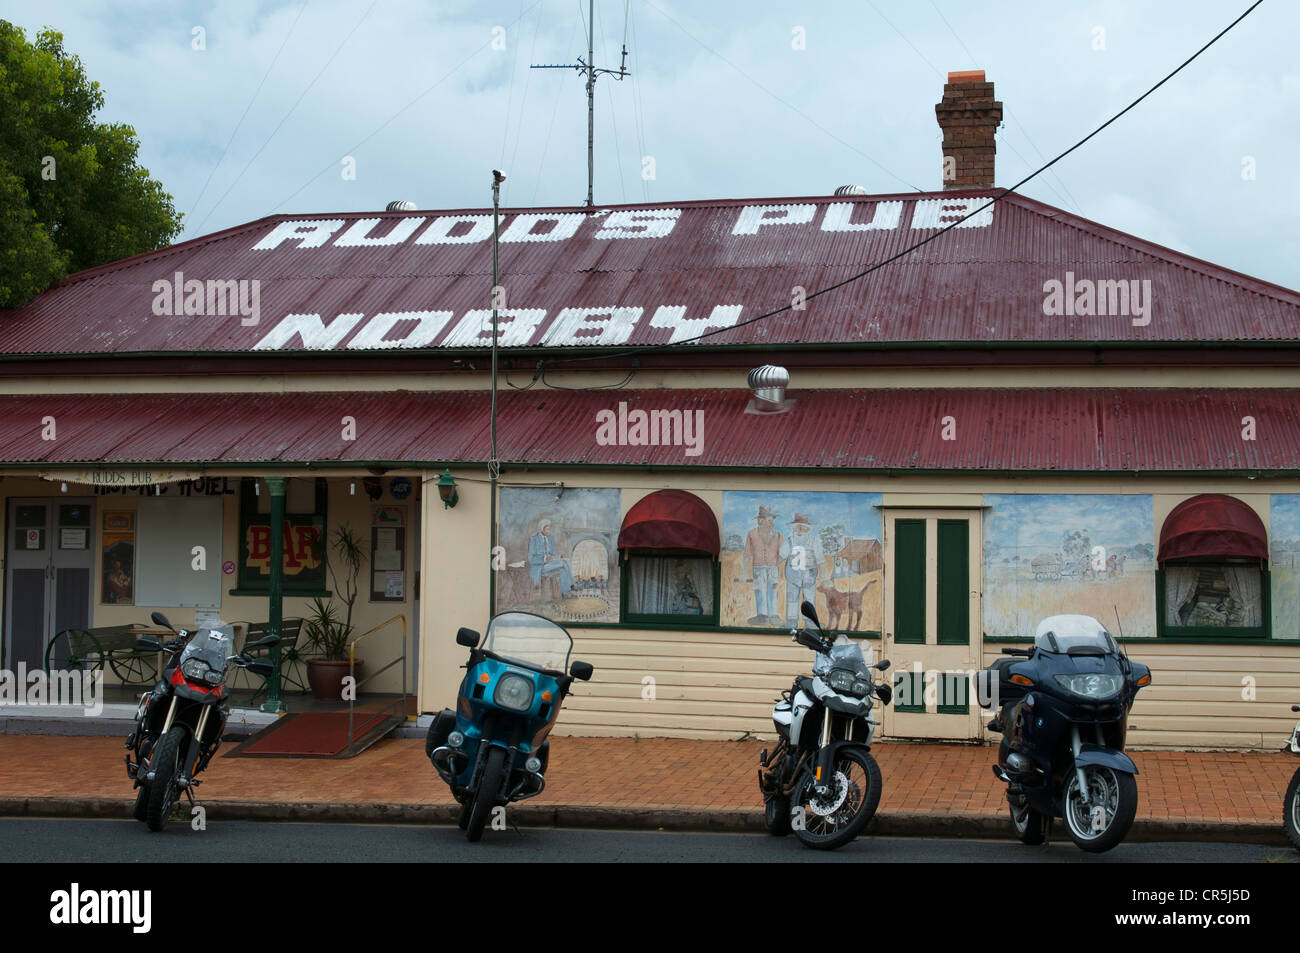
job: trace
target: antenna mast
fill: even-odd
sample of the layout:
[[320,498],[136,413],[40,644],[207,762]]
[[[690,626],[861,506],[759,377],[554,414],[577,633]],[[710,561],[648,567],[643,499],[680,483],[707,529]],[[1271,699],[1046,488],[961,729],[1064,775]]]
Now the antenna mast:
[[622,58],[619,70],[596,68],[594,60],[594,0],[589,0],[588,33],[588,56],[585,61],[579,56],[574,64],[553,64],[529,65],[533,69],[575,69],[580,76],[586,75],[586,91],[588,102],[588,186],[586,204],[589,208],[594,205],[593,194],[594,166],[594,90],[597,77],[602,74],[612,75],[620,81],[631,73],[625,68],[628,52],[626,46],[626,34],[622,49]]

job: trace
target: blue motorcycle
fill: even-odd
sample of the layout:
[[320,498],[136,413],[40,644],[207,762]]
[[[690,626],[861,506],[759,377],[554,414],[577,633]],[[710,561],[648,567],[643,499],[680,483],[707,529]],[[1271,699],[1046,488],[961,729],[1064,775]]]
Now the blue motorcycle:
[[463,627],[457,631],[456,642],[471,649],[455,710],[444,709],[430,726],[426,739],[426,755],[461,807],[459,825],[472,843],[479,840],[493,808],[538,795],[544,790],[549,751],[548,735],[574,679],[590,680],[594,666],[576,660],[565,675],[573,640],[565,629],[544,617],[522,612],[507,612],[492,618],[483,648],[479,648],[480,633]]

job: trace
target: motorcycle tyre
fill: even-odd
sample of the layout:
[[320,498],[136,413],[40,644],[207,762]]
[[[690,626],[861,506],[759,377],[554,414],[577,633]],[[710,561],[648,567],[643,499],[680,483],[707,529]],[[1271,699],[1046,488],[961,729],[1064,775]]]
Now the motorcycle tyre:
[[[1110,769],[1116,779],[1117,789],[1117,802],[1115,818],[1106,832],[1099,837],[1090,839],[1078,838],[1068,817],[1064,819],[1064,826],[1077,847],[1091,853],[1102,853],[1115,847],[1123,840],[1131,828],[1135,817],[1138,801],[1137,781],[1133,775]],[[1071,811],[1068,794],[1074,770],[1073,765],[1065,778],[1062,805],[1065,812]]]
[[164,828],[179,793],[176,784],[181,768],[181,749],[186,736],[185,729],[177,724],[158,743],[150,766],[156,770],[155,780],[149,786],[148,804],[146,810],[146,822],[150,831],[159,832]]
[[502,748],[492,746],[487,755],[483,774],[473,800],[473,806],[466,831],[469,842],[476,842],[480,840],[488,817],[495,804],[497,795],[502,785],[502,777],[506,753]]
[[1284,800],[1284,826],[1289,839],[1296,849],[1300,851],[1300,769],[1298,769],[1291,779]]
[[1009,812],[1013,828],[1022,844],[1033,846],[1043,844],[1046,838],[1050,824],[1050,817],[1028,806],[1026,798],[1024,825],[1017,821],[1015,806],[1009,803]]
[[141,784],[137,794],[133,810],[133,817],[138,821],[147,822],[147,809],[149,798],[150,786],[146,784]]
[[458,819],[458,828],[463,831],[468,828],[474,802],[474,798],[470,796],[462,803]]
[[[853,840],[867,825],[875,814],[881,796],[882,778],[877,762],[869,753],[856,748],[844,748],[837,755],[832,771],[836,770],[845,759],[855,761],[863,767],[867,780],[867,788],[863,802],[855,816],[845,828],[830,838],[818,839],[803,829],[792,824],[794,834],[804,846],[814,849],[825,850],[837,849]],[[791,805],[803,805],[805,798],[805,792],[813,783],[813,773],[806,770],[797,785],[791,798]]]

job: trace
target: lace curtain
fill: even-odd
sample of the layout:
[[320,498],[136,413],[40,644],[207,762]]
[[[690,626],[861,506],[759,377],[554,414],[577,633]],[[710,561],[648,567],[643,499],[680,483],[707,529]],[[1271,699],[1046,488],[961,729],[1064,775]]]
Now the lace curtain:
[[635,614],[695,615],[712,616],[714,609],[713,574],[712,562],[709,558],[632,556],[628,569],[628,610]]
[[[1194,627],[1215,626],[1230,628],[1262,626],[1262,578],[1259,570],[1249,566],[1170,566],[1165,569],[1165,625]],[[1221,598],[1222,592],[1197,589],[1203,579],[1218,576],[1228,588],[1227,600]]]

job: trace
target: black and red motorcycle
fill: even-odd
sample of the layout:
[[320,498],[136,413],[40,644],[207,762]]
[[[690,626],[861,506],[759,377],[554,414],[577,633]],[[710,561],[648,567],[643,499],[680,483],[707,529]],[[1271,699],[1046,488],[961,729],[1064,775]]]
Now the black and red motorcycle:
[[[175,640],[164,643],[149,635],[137,640],[137,651],[164,652],[171,656],[163,668],[162,677],[152,692],[141,695],[133,732],[126,738],[126,770],[138,792],[133,813],[135,819],[145,821],[151,831],[162,831],[182,790],[193,806],[193,788],[202,782],[195,779],[207,766],[219,747],[229,713],[226,703],[225,678],[230,664],[267,677],[274,671],[270,660],[250,658],[246,651],[279,643],[274,634],[245,647],[245,654],[233,654],[234,631],[230,625],[191,631],[180,629]],[[176,632],[163,614],[154,611],[150,618],[155,624]]]

